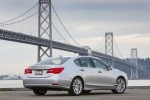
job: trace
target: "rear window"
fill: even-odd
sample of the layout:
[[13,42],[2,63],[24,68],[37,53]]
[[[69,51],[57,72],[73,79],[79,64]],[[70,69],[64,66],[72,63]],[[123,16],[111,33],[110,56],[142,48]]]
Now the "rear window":
[[38,63],[35,65],[59,65],[64,63],[71,57],[57,57],[59,58],[54,58],[45,60]]

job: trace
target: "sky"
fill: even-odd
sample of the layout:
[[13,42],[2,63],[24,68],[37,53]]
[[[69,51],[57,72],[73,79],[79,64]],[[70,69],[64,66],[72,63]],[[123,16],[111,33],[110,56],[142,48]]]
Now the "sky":
[[[150,27],[149,29],[150,23],[150,0],[52,0],[52,3],[65,26],[69,32],[81,46],[89,46],[95,50],[99,50],[99,52],[104,52],[104,42],[103,38],[104,38],[106,32],[113,32],[114,39],[121,54],[124,58],[130,57],[131,48],[137,48],[138,52],[138,57],[143,58],[150,57],[150,46],[149,48],[150,40]],[[0,40],[0,68],[4,70],[0,70],[0,75],[10,73],[22,74],[25,68],[36,63],[37,59],[37,47],[32,45],[23,44],[9,41]],[[39,1],[37,0],[0,0],[0,22],[3,22],[13,18],[23,13],[29,9]],[[31,21],[20,23],[24,26],[17,25],[19,26],[11,26],[10,29],[22,30],[22,32],[31,33],[29,34],[38,32],[36,28],[37,16],[29,20]],[[67,34],[59,22],[52,10],[52,21],[60,31],[61,33],[71,44],[76,45]],[[57,50],[53,50],[53,56],[57,56],[61,55],[66,56],[73,56],[78,54],[76,54]],[[63,41],[60,36],[58,36],[56,32],[53,28],[53,33],[54,39]],[[115,46],[114,51],[117,57],[121,57]],[[30,23],[30,29],[25,29],[27,23]],[[95,47],[102,41],[101,45],[96,48]],[[35,8],[33,12],[37,10]],[[2,29],[5,27],[0,27]],[[28,31],[25,30],[30,30]]]

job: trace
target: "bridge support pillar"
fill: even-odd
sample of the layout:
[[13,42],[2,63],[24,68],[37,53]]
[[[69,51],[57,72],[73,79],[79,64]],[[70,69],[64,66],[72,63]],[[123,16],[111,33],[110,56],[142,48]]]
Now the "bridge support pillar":
[[138,73],[137,60],[137,48],[132,48],[131,51],[131,63],[135,65],[137,67],[134,69],[131,68],[131,77],[129,78],[133,79],[137,79],[138,77]]
[[[106,33],[105,34],[105,54],[108,55],[112,56],[112,57],[111,60],[112,58],[111,64],[114,68],[114,64],[113,53],[113,33],[112,32],[108,32]],[[106,60],[106,62],[107,62],[107,61]]]
[[[39,0],[39,4],[38,19],[38,36],[39,38],[43,38],[48,37],[48,39],[52,41],[52,33],[51,20],[51,0]],[[52,57],[52,42],[49,44],[49,47],[43,47],[39,45],[38,48],[38,62],[42,60],[42,58],[45,58]]]

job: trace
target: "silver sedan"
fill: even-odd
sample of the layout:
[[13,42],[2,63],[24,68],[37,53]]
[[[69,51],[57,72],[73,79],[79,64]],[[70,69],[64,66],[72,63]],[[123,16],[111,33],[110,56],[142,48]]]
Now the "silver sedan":
[[128,79],[126,74],[125,73],[114,68],[113,68],[102,61],[98,58],[89,56],[78,56],[76,57],[61,57],[51,58],[47,59],[25,69],[24,74],[23,83],[24,87],[32,89],[35,94],[38,95],[43,95],[49,90],[66,90],[71,95],[79,95],[82,93],[90,93],[92,89],[93,90],[97,90],[106,89],[112,90],[113,93],[117,93],[119,94],[124,92],[128,83]]

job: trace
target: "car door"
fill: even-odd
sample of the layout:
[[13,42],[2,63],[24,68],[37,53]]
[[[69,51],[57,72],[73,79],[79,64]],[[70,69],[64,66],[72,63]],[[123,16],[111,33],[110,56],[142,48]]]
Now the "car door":
[[91,59],[87,57],[82,57],[80,58],[75,60],[75,62],[79,67],[80,65],[79,69],[83,78],[86,90],[87,89],[97,89],[98,87],[98,75],[96,69],[95,69],[93,64],[92,63]]
[[108,89],[114,87],[115,82],[115,78],[114,74],[113,69],[109,70],[108,69],[107,65],[100,60],[95,58],[91,58],[93,63],[94,63],[95,66],[98,74],[98,82],[99,88],[103,89],[107,89],[108,87]]

